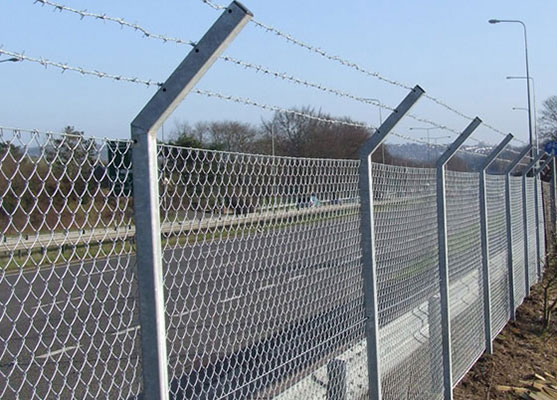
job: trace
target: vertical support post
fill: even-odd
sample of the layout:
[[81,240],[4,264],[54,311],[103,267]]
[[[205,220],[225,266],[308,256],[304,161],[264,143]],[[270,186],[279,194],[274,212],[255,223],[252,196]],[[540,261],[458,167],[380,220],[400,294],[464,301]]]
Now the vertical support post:
[[523,209],[523,215],[524,247],[525,288],[525,296],[529,296],[530,292],[529,264],[529,257],[528,250],[529,252],[528,235],[528,221],[527,210],[528,212],[526,183],[527,175],[530,171],[542,157],[543,153],[539,153],[528,165],[522,173],[522,187]]
[[444,400],[452,400],[452,363],[450,321],[449,280],[448,248],[446,205],[445,168],[447,163],[466,140],[482,122],[477,116],[449,147],[436,162],[437,176],[437,204],[438,226],[439,262],[440,287],[441,303],[441,318],[443,341],[443,362],[444,384]]
[[156,134],[159,128],[198,81],[250,19],[252,14],[240,4],[234,1],[223,13],[145,106],[131,124],[131,135],[134,142],[132,157],[135,223],[136,229],[136,256],[139,296],[144,395],[146,399],[161,400],[169,398],[164,303],[164,290],[159,204],[157,149]]
[[510,317],[513,322],[516,318],[515,302],[513,256],[513,241],[511,197],[510,179],[510,175],[522,159],[527,155],[531,148],[528,144],[519,155],[509,166],[505,172],[505,179],[506,189],[505,193],[506,207],[506,219],[507,241],[507,246],[509,286],[510,313]]
[[[543,193],[541,185],[541,174],[553,159],[554,157],[553,155],[549,155],[540,167],[534,170],[536,194],[535,193],[536,205],[536,228],[537,246],[538,268],[537,272],[538,282],[540,281],[543,273],[541,259],[542,256],[541,251],[541,244],[545,237],[545,231],[540,232],[540,210],[543,216],[543,202],[539,205],[539,197],[543,197]],[[539,237],[543,233],[544,238]]]
[[491,310],[490,279],[489,241],[488,224],[487,202],[486,183],[486,170],[512,139],[513,135],[509,133],[505,138],[486,158],[480,168],[480,213],[481,235],[482,265],[484,308],[484,321],[486,348],[486,353],[493,354],[493,349],[491,335]]
[[541,248],[539,226],[539,205],[538,190],[539,192],[538,183],[538,174],[534,173],[533,175],[534,181],[534,205],[535,215],[534,219],[535,223],[536,248],[536,272],[537,278],[536,282],[539,282],[541,278]]
[[378,345],[379,335],[377,293],[377,273],[373,205],[373,183],[371,155],[383,142],[388,134],[418,100],[424,92],[421,87],[415,86],[400,104],[385,121],[363,145],[360,151],[360,191],[361,211],[360,216],[362,259],[362,271],[364,287],[365,327],[367,346],[369,389],[370,397],[375,400],[381,400],[381,374]]
[[550,231],[553,236],[551,239],[552,244],[555,240],[555,235],[557,227],[557,197],[555,192],[557,189],[557,160],[554,156],[551,165],[551,191],[550,195],[551,199],[551,206],[550,204],[551,212],[551,229]]

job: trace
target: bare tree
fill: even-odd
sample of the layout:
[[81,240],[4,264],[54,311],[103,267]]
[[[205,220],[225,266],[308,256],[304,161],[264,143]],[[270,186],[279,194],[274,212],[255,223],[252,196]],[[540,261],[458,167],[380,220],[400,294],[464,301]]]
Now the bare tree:
[[[275,112],[272,119],[263,123],[263,132],[268,137],[274,137],[275,142],[276,154],[286,155],[298,157],[308,156],[306,152],[309,139],[318,126],[318,121],[298,114]],[[314,110],[308,107],[304,107],[300,109],[295,109],[301,114],[314,115],[318,115]]]
[[198,122],[192,126],[186,122],[176,122],[176,125],[171,135],[173,139],[169,143],[180,146],[189,147],[196,147],[200,148],[209,147],[208,143],[209,137],[209,122]]
[[552,96],[543,101],[543,107],[541,111],[541,116],[539,120],[540,132],[543,137],[552,140],[557,140],[557,96]]
[[253,151],[253,145],[259,131],[250,124],[236,121],[218,121],[209,123],[208,122],[207,129],[212,145],[217,148],[227,151],[244,152],[249,152]]
[[298,114],[282,113],[276,112],[271,120],[262,122],[263,139],[262,143],[267,151],[273,138],[274,138],[276,154],[300,157],[345,158],[357,158],[359,150],[364,141],[370,136],[371,131],[365,127],[351,126],[354,121],[346,117],[333,119],[345,122],[347,124],[327,122],[333,118],[328,113],[318,112],[308,107],[304,107],[296,110],[303,114],[313,116],[322,120],[309,118]]

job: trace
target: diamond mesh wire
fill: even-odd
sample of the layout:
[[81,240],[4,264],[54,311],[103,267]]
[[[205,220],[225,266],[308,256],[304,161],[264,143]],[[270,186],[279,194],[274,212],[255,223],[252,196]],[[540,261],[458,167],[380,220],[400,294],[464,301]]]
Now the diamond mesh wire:
[[[346,394],[349,399],[367,398],[368,380],[361,270],[358,161],[273,157],[202,150],[160,145],[158,157],[170,395],[180,398],[260,398],[295,399],[333,398]],[[131,142],[88,138],[77,132],[57,135],[0,129],[0,255],[4,268],[0,270],[0,398],[135,398],[141,392],[141,369],[131,181]],[[379,344],[383,393],[385,399],[429,399],[443,396],[435,179],[435,170],[373,165],[379,320]],[[447,177],[447,208],[454,382],[460,380],[484,349],[478,174],[448,172]],[[493,322],[495,334],[506,322],[508,306],[503,178],[487,176]],[[524,295],[521,177],[511,180],[511,211],[516,298],[519,305]],[[529,180],[529,242],[535,237],[533,182]]]
[[526,192],[527,214],[527,221],[528,225],[527,229],[528,251],[528,273],[530,285],[531,286],[537,282],[537,254],[536,231],[534,192],[534,177],[526,177]]
[[442,394],[442,351],[440,318],[436,190],[436,169],[413,169],[373,164],[375,233],[377,257],[377,276],[379,323],[379,346],[383,396],[387,399],[432,399]]
[[520,176],[510,176],[510,183],[511,216],[512,232],[512,246],[513,266],[514,288],[515,309],[521,304],[525,296],[525,280],[524,235],[523,212],[522,179]]
[[507,234],[505,190],[505,177],[502,175],[486,175],[486,189],[488,224],[489,262],[491,313],[491,337],[493,340],[506,324],[510,316],[509,282],[508,273]]
[[130,192],[123,186],[131,171],[123,156],[131,146],[130,142],[88,138],[67,128],[68,134],[56,134],[0,129],[0,259],[0,383],[0,398],[44,399],[61,398],[129,398],[139,394],[141,386],[141,370],[138,341],[135,268],[133,255],[133,225]]
[[218,152],[159,145],[161,222],[163,238],[169,376],[172,396],[189,398],[193,395],[210,398],[269,398],[281,394],[282,398],[325,398],[329,381],[338,379],[338,370],[347,369],[347,390],[362,396],[367,392],[366,351],[365,347],[359,226],[358,165],[356,161],[289,158]]
[[454,384],[458,383],[484,350],[485,341],[483,309],[483,286],[479,207],[479,174],[447,171],[446,176],[446,192],[449,280],[449,289],[451,317],[452,361],[452,373]]

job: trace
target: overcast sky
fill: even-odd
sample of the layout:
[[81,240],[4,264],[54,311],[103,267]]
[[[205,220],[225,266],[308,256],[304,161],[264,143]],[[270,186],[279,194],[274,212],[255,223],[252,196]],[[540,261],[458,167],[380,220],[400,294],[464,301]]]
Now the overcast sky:
[[[557,93],[556,76],[557,1],[494,0],[448,1],[353,0],[349,1],[244,1],[259,21],[278,28],[300,40],[356,63],[361,67],[410,86],[418,84],[430,95],[440,99],[467,115],[478,116],[501,131],[514,133],[520,139],[527,140],[526,111],[513,111],[511,107],[526,107],[525,81],[506,81],[506,75],[525,75],[522,27],[517,24],[487,24],[489,18],[522,19],[528,27],[531,75],[535,78],[538,110],[546,97]],[[3,1],[0,11],[0,43],[3,49],[114,74],[163,81],[189,51],[190,47],[145,38],[137,32],[113,24],[58,11],[30,0]],[[129,123],[154,93],[157,88],[81,75],[27,62],[11,63],[0,63],[0,125],[43,130],[59,130],[70,124],[90,135],[117,138],[129,137]],[[396,106],[408,91],[350,69],[287,42],[249,23],[224,54],[361,97],[376,98],[390,106]],[[374,125],[379,123],[379,110],[364,104],[272,78],[219,60],[200,82],[197,87],[286,108],[307,106]],[[194,41],[200,38],[220,14],[199,0],[167,0],[158,2],[142,0],[56,0],[66,6],[121,18],[140,25],[152,32]],[[191,94],[165,124],[167,136],[180,121],[235,119],[255,124],[272,113],[256,108]],[[461,131],[469,122],[423,98],[412,111],[417,115]],[[427,126],[406,118],[397,131],[417,137],[425,137],[425,132],[407,128]],[[500,141],[503,137],[483,127],[475,136],[492,143]],[[450,132],[433,130],[430,136],[448,136]]]

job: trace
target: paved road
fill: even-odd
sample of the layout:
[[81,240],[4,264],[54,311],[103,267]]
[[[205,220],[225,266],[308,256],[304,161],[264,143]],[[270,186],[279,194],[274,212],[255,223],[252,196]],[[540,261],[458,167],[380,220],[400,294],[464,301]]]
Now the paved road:
[[[357,255],[353,249],[358,243],[357,217],[351,216],[344,222],[326,221],[261,232],[253,232],[228,242],[217,239],[210,243],[199,243],[183,248],[168,249],[164,252],[167,307],[168,345],[171,377],[178,381],[185,376],[191,380],[192,371],[207,371],[209,367],[231,355],[237,355],[244,349],[259,346],[266,340],[273,341],[288,331],[291,339],[297,339],[299,353],[307,350],[315,339],[327,333],[327,328],[350,324],[361,307]],[[1,348],[0,353],[0,398],[11,398],[17,393],[22,398],[92,397],[128,398],[138,393],[141,374],[139,357],[137,293],[132,254],[106,259],[0,275],[0,302],[3,306],[0,327]],[[307,320],[324,317],[321,324]],[[348,333],[340,339],[350,340]],[[326,295],[331,301],[322,301]]]
[[[330,356],[354,347],[363,337],[358,214],[347,212],[343,218],[310,222],[249,232],[230,238],[222,237],[164,251],[169,367],[173,395],[178,398],[207,398],[226,394],[229,399],[243,398],[257,392],[277,393],[294,382],[282,382],[284,377],[301,375]],[[132,398],[140,392],[141,372],[136,284],[134,274],[134,255],[124,254],[106,259],[0,275],[0,347],[0,397],[9,398],[18,393],[21,398]],[[410,276],[394,278],[396,289],[415,290],[409,298],[400,300],[381,322],[382,327],[400,320],[431,296],[431,271],[436,265],[416,270]],[[383,240],[382,246],[392,247],[384,253],[404,252],[404,246],[390,237]],[[431,248],[424,247],[415,255],[425,261],[436,257]],[[401,260],[409,266],[417,260]]]

